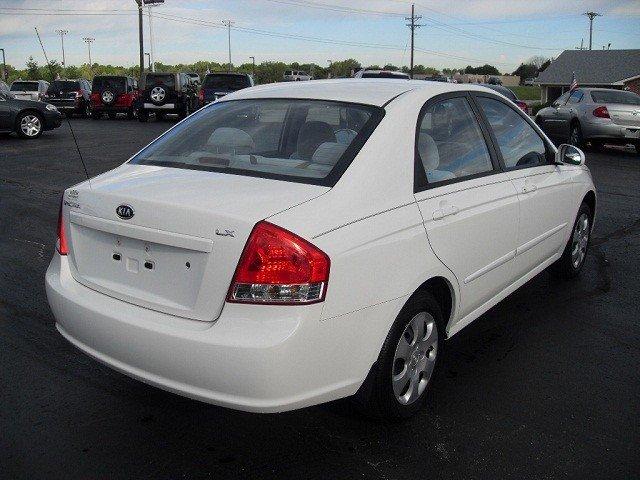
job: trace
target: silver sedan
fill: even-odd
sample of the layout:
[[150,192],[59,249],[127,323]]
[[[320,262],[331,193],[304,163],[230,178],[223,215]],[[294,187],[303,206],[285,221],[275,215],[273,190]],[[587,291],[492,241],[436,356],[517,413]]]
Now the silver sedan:
[[593,148],[600,148],[604,143],[611,144],[635,144],[636,151],[640,154],[640,96],[632,92],[611,89],[593,88],[579,88],[565,93],[555,100],[551,106],[541,109],[535,117],[535,121],[544,131],[549,136],[560,141],[567,141],[576,146],[583,147],[585,143],[589,142]]

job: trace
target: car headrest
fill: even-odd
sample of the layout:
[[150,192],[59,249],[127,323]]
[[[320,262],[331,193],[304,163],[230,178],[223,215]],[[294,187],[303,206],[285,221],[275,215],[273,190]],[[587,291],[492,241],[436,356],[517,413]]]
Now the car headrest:
[[303,124],[298,133],[296,157],[309,161],[317,149],[322,143],[327,142],[336,143],[336,137],[332,127],[328,123],[319,121],[310,121]]
[[247,133],[241,129],[226,127],[221,127],[214,130],[207,142],[208,146],[216,148],[217,153],[223,153],[246,154],[253,152],[255,148],[255,144],[252,137]]
[[335,165],[349,145],[347,145],[331,142],[324,142],[318,146],[311,159],[311,162],[326,165]]
[[425,171],[430,171],[437,170],[440,162],[439,153],[437,145],[433,138],[427,134],[421,133],[419,136],[418,149]]

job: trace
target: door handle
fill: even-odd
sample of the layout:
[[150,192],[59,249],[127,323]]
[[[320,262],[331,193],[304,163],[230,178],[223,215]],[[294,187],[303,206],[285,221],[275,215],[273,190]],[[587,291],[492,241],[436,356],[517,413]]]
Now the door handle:
[[537,186],[536,184],[525,184],[522,188],[522,193],[528,193],[536,191],[538,187]]
[[433,219],[435,220],[439,220],[447,216],[454,215],[456,215],[459,211],[458,207],[452,205],[452,206],[443,207],[442,209],[438,209],[433,212]]

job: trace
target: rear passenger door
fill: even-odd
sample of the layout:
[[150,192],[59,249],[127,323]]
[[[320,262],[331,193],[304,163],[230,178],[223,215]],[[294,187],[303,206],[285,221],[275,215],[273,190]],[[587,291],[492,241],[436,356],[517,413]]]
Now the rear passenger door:
[[572,193],[571,169],[554,163],[554,152],[521,111],[517,110],[498,97],[483,93],[474,95],[478,104],[490,127],[493,142],[503,168],[513,183],[519,197],[520,209],[516,256],[514,264],[516,277],[520,278],[540,266],[563,248],[566,229],[572,227],[570,224],[576,202]]
[[481,123],[479,112],[467,92],[435,96],[425,104],[419,116],[416,143],[415,180],[414,191],[423,219],[429,242],[435,254],[456,276],[461,291],[460,319],[477,309],[497,295],[513,281],[513,261],[517,244],[518,201],[517,194],[508,174],[502,172],[490,142],[487,127]]

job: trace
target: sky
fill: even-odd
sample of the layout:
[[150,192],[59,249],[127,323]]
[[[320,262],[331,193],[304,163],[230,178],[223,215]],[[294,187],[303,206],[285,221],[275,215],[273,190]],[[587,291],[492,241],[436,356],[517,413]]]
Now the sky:
[[[221,22],[229,18],[234,22],[231,37],[232,60],[234,64],[250,62],[249,56],[255,56],[256,61],[314,62],[326,66],[329,60],[355,58],[365,65],[383,64],[408,65],[410,36],[405,17],[410,15],[411,0],[166,0],[164,5],[153,7],[154,52],[156,61],[172,64],[208,60],[223,63],[228,61],[227,29]],[[534,56],[556,57],[564,50],[588,44],[589,21],[582,13],[590,10],[603,14],[594,21],[593,49],[611,43],[611,49],[640,48],[640,0],[420,0],[415,2],[416,15],[422,15],[415,39],[415,63],[440,68],[492,64],[503,72],[511,72],[521,63]],[[0,0],[0,47],[5,49],[7,63],[22,69],[30,55],[43,65],[44,58],[33,28],[38,28],[50,59],[62,60],[60,36],[55,33],[56,29],[69,30],[64,39],[66,63],[78,65],[88,62],[88,51],[82,37],[94,37],[91,47],[92,60],[99,63],[130,66],[138,63],[137,7],[134,0]],[[149,51],[149,25],[146,15],[144,21],[145,51]]]

